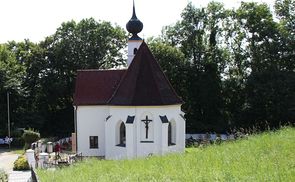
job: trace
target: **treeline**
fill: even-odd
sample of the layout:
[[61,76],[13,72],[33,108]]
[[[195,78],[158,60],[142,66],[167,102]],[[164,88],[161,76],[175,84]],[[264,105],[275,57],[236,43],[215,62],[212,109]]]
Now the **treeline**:
[[10,42],[0,45],[0,109],[1,113],[0,122],[2,133],[7,133],[7,110],[6,93],[10,92],[11,118],[12,128],[27,127],[38,129],[43,136],[52,135],[68,135],[74,131],[73,104],[73,99],[75,79],[76,73],[78,69],[88,69],[92,68],[103,69],[111,68],[125,63],[122,50],[126,45],[126,32],[121,28],[104,21],[98,22],[91,18],[83,20],[78,23],[71,21],[62,24],[53,35],[45,38],[45,40],[38,43],[34,43],[27,40],[23,42]]
[[225,9],[222,3],[212,2],[205,8],[198,8],[189,3],[182,13],[182,19],[174,25],[165,27],[161,37],[151,40],[156,56],[177,90],[186,102],[183,108],[186,114],[188,132],[202,132],[213,131],[222,132],[234,128],[246,128],[256,126],[263,130],[267,127],[277,127],[284,124],[295,122],[295,6],[295,0],[276,0],[273,13],[266,4],[248,3],[242,3],[238,9],[232,10]]
[[[185,102],[183,109],[186,114],[188,132],[204,132],[211,131],[222,132],[237,127],[246,127],[259,126],[262,130],[264,126],[276,127],[289,122],[294,123],[295,117],[295,0],[277,0],[273,12],[266,4],[248,3],[242,3],[238,9],[225,9],[221,3],[211,2],[204,8],[198,8],[189,3],[182,13],[182,19],[174,25],[164,27],[162,36],[146,40],[152,51],[177,92]],[[127,34],[122,28],[103,21],[97,22],[93,19],[86,19],[77,23],[73,21],[64,23],[57,29],[56,33],[37,43],[33,43],[28,40],[21,42],[10,42],[0,45],[0,109],[1,113],[0,122],[2,133],[6,130],[7,114],[6,93],[10,92],[11,110],[11,120],[14,128],[21,127],[32,127],[37,129],[44,135],[66,135],[73,131],[73,111],[72,98],[74,90],[74,83],[77,69],[86,69],[90,68],[103,69],[125,65],[125,51]]]

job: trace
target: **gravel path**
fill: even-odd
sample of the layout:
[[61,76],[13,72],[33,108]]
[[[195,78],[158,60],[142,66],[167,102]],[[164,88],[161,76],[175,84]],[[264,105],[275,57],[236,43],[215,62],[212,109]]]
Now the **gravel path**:
[[0,149],[0,168],[4,169],[8,174],[11,170],[12,172],[13,166],[13,162],[18,158],[18,154],[15,154],[6,149]]
[[4,149],[0,149],[0,168],[4,169],[9,176],[9,182],[26,182],[30,179],[31,173],[30,171],[13,171],[13,165],[14,161],[18,158],[19,155],[9,151],[10,150]]

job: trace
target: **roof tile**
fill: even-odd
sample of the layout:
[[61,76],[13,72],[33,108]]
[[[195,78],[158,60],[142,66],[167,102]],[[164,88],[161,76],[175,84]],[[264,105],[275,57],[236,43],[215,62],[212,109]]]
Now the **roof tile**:
[[140,47],[135,56],[127,71],[124,75],[117,89],[112,97],[109,102],[109,105],[116,105],[139,106],[164,105],[180,104],[183,103],[182,99],[176,94],[173,88],[161,69],[145,42],[143,42]]
[[74,98],[74,105],[105,105],[110,98],[117,87],[120,81],[122,76],[126,70],[80,70],[77,74],[75,91]]

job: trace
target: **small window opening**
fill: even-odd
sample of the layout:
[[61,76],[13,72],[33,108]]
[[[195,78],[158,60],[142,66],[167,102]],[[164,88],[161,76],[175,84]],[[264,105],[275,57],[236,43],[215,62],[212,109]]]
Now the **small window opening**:
[[133,52],[134,56],[136,54],[138,49],[136,48],[134,48]]
[[175,143],[174,143],[172,138],[173,136],[174,133],[174,136],[175,134],[174,132],[173,134],[172,134],[173,130],[172,132],[172,126],[171,122],[169,122],[168,129],[168,146],[175,145]]
[[90,149],[94,149],[98,148],[98,136],[91,136],[89,137],[90,145]]
[[120,125],[120,133],[119,138],[120,136],[119,141],[119,146],[121,146],[125,147],[126,143],[126,131],[125,124],[122,122]]

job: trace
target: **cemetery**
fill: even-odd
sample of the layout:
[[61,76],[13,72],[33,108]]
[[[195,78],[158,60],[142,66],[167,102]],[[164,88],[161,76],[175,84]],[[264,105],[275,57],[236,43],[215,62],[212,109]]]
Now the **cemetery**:
[[28,161],[29,166],[33,167],[34,169],[37,168],[53,168],[67,166],[79,160],[80,160],[81,162],[82,158],[81,154],[78,154],[73,151],[72,150],[72,141],[70,137],[66,138],[64,138],[54,142],[47,142],[45,143],[41,141],[43,140],[39,140],[31,144],[31,148],[27,150],[25,154]]
[[[132,6],[131,17],[124,28],[115,23],[92,18],[75,20],[61,23],[54,33],[36,43],[26,39],[20,42],[8,41],[0,45],[0,112],[6,114],[0,117],[0,182],[105,181],[266,181],[295,181],[295,130],[294,126],[295,116],[295,49],[294,36],[295,0],[272,0],[272,4],[255,1],[251,2],[236,2],[232,9],[227,8],[229,2],[208,1],[205,7],[198,1],[187,2],[179,18],[172,24],[164,26],[158,36],[145,37],[146,30],[156,29],[157,23],[171,12],[170,8],[175,2],[163,5],[160,1],[147,12],[144,25],[137,15],[149,8],[138,8],[142,11],[136,14],[135,1]],[[106,11],[109,16],[113,15],[122,20],[116,5]],[[72,2],[63,7],[65,13],[76,3]]]

